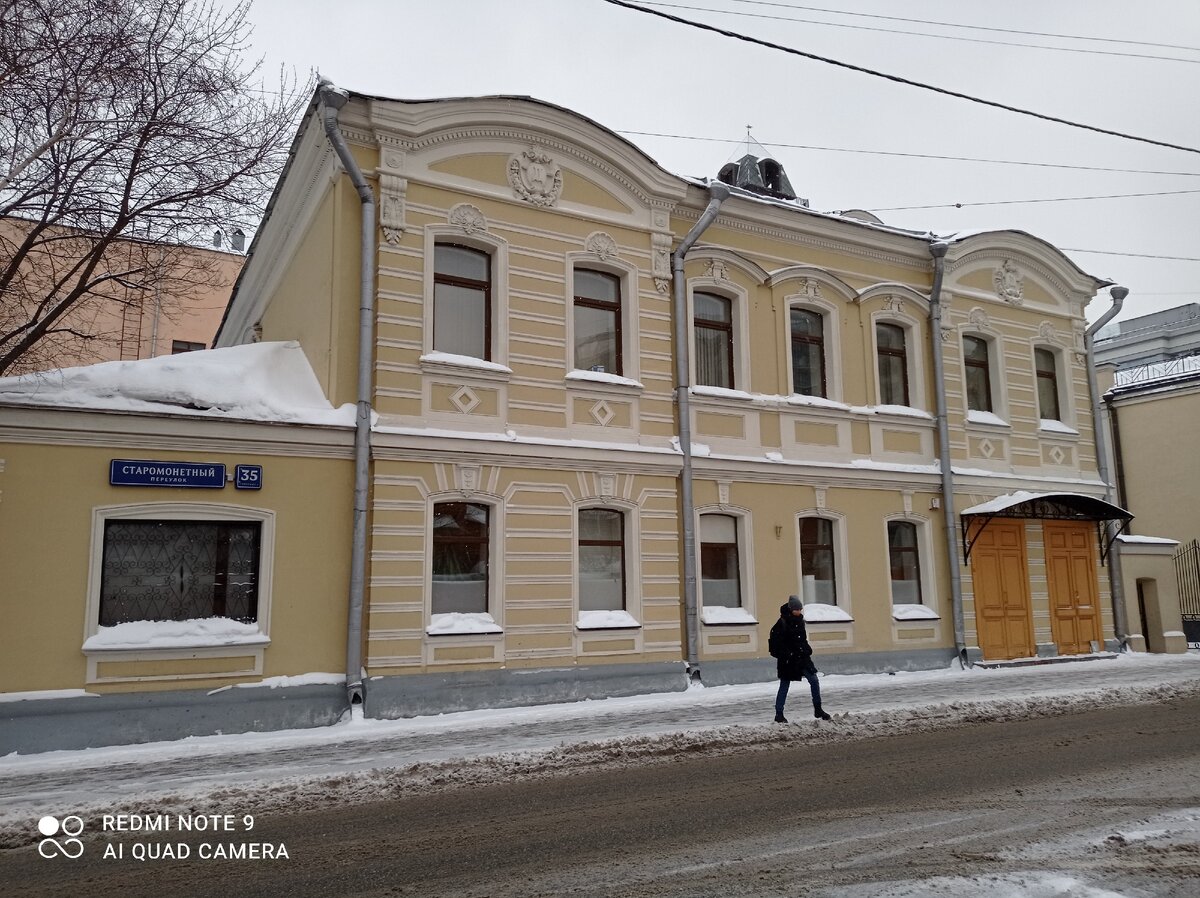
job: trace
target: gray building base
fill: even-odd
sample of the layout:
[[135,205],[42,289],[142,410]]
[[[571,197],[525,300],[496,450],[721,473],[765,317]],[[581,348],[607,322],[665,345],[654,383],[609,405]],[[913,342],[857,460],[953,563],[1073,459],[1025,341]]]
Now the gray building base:
[[602,666],[560,668],[483,670],[440,674],[419,674],[372,678],[365,682],[365,717],[389,719],[488,708],[511,707],[686,690],[687,686],[685,665],[681,662],[645,664],[614,664]]
[[244,733],[324,726],[336,723],[348,709],[346,690],[343,684],[272,687],[230,688],[217,692],[199,690],[113,694],[7,702],[0,703],[0,754],[40,752],[180,739],[189,736]]
[[[851,674],[944,669],[956,660],[954,647],[904,652],[846,653],[822,653],[818,650],[813,659],[818,669],[824,674]],[[771,680],[777,677],[775,658],[720,661],[707,660],[700,663],[701,682],[707,686],[733,685]]]

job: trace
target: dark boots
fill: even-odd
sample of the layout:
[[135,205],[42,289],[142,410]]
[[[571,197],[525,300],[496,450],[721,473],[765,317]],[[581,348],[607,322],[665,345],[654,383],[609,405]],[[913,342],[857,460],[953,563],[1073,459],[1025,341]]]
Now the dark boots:
[[816,707],[814,710],[814,718],[821,720],[830,720],[832,716],[827,713],[820,707]]

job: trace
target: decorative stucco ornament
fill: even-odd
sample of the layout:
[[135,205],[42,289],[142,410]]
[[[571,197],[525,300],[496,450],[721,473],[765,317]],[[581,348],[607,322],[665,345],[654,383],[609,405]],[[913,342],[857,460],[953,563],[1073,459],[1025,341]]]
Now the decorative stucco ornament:
[[561,168],[550,155],[533,147],[510,158],[508,165],[508,176],[515,195],[519,198],[537,206],[547,207],[556,205],[562,190],[563,180]]
[[407,181],[403,178],[381,172],[379,178],[381,199],[380,204],[380,223],[387,243],[394,246],[400,243],[406,227],[405,216],[405,200]]
[[728,280],[728,275],[726,265],[722,260],[713,259],[709,261],[706,276],[716,280]]
[[1012,261],[1006,259],[1002,265],[995,271],[993,279],[998,296],[1006,302],[1015,305],[1021,305],[1023,301],[1023,278],[1019,271]]
[[470,235],[487,231],[487,221],[481,210],[469,203],[462,203],[452,208],[447,219],[451,225],[462,229],[466,235]]
[[589,235],[585,241],[585,249],[596,255],[603,261],[609,261],[618,255],[618,246],[614,238],[605,232],[597,231]]

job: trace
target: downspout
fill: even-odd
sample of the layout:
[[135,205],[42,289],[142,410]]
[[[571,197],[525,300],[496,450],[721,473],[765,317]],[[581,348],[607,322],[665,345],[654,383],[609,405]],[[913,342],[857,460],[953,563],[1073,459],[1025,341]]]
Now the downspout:
[[934,370],[934,381],[936,397],[936,418],[939,447],[939,465],[941,472],[942,505],[948,567],[950,577],[956,656],[963,669],[967,666],[966,644],[962,587],[957,532],[955,518],[953,478],[942,343],[942,313],[941,294],[944,275],[944,258],[949,248],[947,243],[938,240],[928,247],[934,263],[934,276],[930,299],[930,338]]
[[[1105,498],[1110,504],[1114,502],[1114,491],[1108,463],[1108,454],[1094,359],[1094,334],[1121,311],[1124,300],[1130,291],[1124,286],[1113,286],[1110,291],[1113,303],[1110,309],[1085,331],[1086,362],[1092,410],[1092,418],[1099,475],[1105,486]],[[1109,554],[1108,568],[1113,614],[1114,630],[1121,652],[1127,649],[1128,634],[1126,621],[1121,559],[1119,545],[1114,542]],[[1104,528],[1106,538],[1113,538],[1113,522],[1107,522]]]
[[352,545],[346,661],[346,689],[350,706],[360,705],[364,702],[363,684],[362,633],[365,583],[371,416],[374,340],[374,311],[375,203],[374,194],[353,157],[338,127],[338,112],[348,100],[348,94],[324,80],[319,87],[325,132],[360,197],[362,209],[357,397],[354,450],[354,483]]
[[683,539],[685,621],[687,640],[687,669],[689,681],[699,682],[699,614],[696,571],[694,511],[692,480],[692,455],[689,394],[690,382],[689,348],[684,263],[687,252],[715,219],[721,205],[730,195],[730,189],[720,181],[708,184],[710,200],[696,224],[692,227],[673,254],[672,260],[674,336],[674,351],[676,363],[676,395],[679,420],[679,439],[682,462],[680,477],[680,493]]

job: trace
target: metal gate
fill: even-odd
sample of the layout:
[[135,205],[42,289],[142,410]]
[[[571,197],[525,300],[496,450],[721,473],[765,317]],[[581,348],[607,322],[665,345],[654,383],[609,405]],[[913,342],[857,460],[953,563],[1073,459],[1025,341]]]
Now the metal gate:
[[1181,548],[1174,557],[1180,593],[1180,601],[1184,631],[1189,647],[1200,648],[1200,540],[1194,540]]

